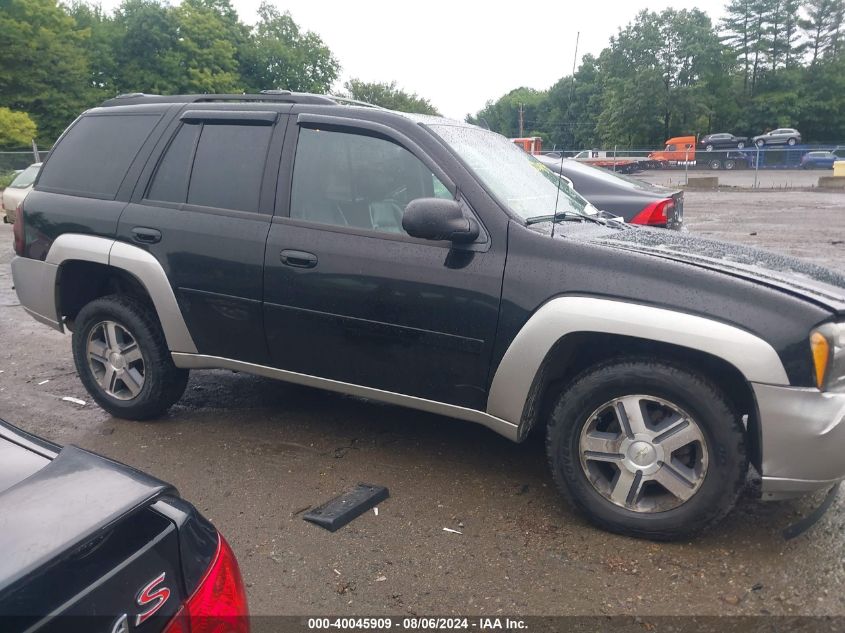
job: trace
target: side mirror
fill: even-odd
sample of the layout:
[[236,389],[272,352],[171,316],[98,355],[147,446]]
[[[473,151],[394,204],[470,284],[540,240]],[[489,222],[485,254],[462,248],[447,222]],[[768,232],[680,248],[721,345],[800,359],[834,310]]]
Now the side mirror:
[[412,201],[406,206],[402,219],[402,227],[410,236],[430,240],[446,240],[456,243],[467,243],[475,241],[481,232],[475,220],[465,217],[459,203],[453,200],[433,198],[421,198]]

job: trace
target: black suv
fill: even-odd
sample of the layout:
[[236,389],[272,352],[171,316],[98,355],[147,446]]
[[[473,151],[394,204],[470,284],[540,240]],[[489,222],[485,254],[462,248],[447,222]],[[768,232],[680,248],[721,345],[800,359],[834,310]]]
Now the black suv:
[[20,302],[32,316],[58,330],[71,329],[76,370],[92,397],[114,416],[138,420],[159,416],[181,396],[191,369],[224,367],[475,421],[517,442],[543,426],[552,475],[564,494],[598,524],[612,530],[656,538],[682,537],[713,523],[731,509],[745,481],[749,461],[761,473],[763,495],[774,499],[834,486],[845,474],[845,278],[822,268],[748,248],[605,220],[550,170],[499,135],[460,122],[347,105],[320,95],[278,93],[253,95],[125,96],[80,115],[53,148],[16,224],[13,275]]

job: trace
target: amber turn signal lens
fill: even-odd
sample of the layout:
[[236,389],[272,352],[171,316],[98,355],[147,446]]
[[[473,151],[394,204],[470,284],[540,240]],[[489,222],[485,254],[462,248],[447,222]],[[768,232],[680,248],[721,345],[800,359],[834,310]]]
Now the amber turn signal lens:
[[824,384],[830,358],[830,345],[826,337],[818,331],[811,333],[810,340],[814,363],[817,387],[821,389]]

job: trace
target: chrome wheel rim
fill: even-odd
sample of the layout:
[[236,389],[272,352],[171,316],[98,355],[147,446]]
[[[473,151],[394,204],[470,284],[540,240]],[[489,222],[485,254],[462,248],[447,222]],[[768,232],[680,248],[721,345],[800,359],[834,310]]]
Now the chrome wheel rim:
[[107,395],[119,400],[130,400],[138,396],[143,387],[145,379],[145,366],[144,359],[136,339],[126,327],[114,321],[107,320],[99,323],[92,328],[88,336],[86,349],[89,368],[95,380]]
[[691,499],[699,490],[706,476],[709,456],[705,437],[698,423],[677,405],[661,398],[645,395],[628,395],[608,401],[593,412],[582,429],[579,440],[579,452],[582,471],[597,492],[613,504],[639,513],[655,513],[674,509]]

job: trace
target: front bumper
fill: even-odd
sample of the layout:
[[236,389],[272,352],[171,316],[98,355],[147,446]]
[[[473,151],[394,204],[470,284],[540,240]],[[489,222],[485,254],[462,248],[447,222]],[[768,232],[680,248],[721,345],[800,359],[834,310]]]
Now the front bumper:
[[845,478],[845,393],[829,393],[810,388],[784,387],[754,383],[753,387],[758,407],[762,432],[762,490],[764,499],[779,499],[792,497],[830,487]]
[[63,331],[63,326],[57,314],[56,290],[56,280],[58,266],[50,263],[25,257],[14,256],[11,263],[13,282],[18,298],[23,308],[35,319],[59,331]]

